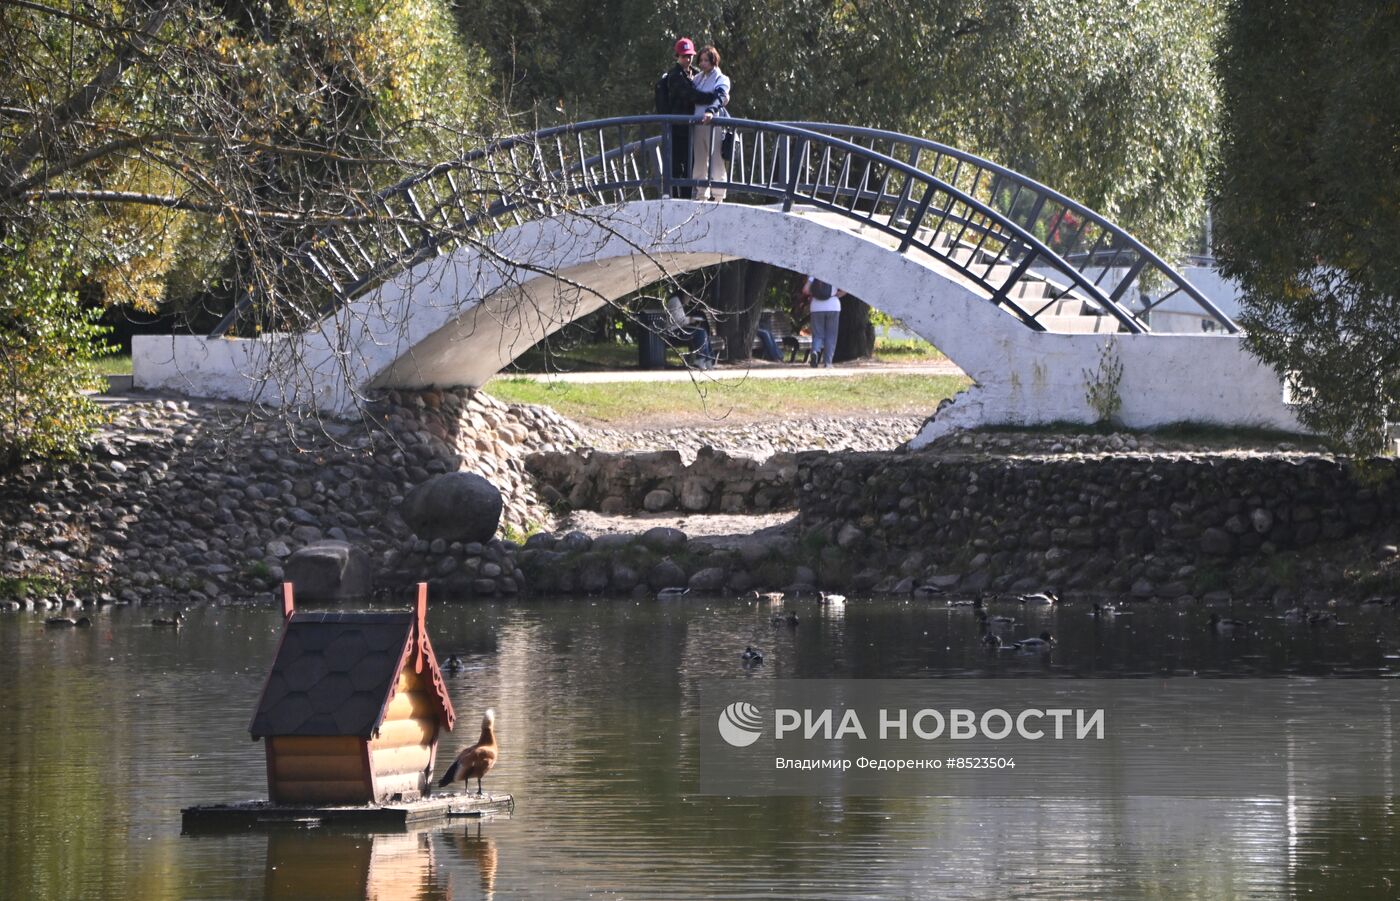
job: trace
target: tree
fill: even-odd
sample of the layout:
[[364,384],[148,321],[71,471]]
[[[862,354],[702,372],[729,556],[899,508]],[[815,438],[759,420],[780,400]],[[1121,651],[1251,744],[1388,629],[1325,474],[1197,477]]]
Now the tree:
[[[269,325],[315,309],[315,298],[301,297],[281,284],[297,273],[283,264],[292,250],[325,224],[396,216],[376,205],[376,191],[480,142],[499,120],[483,56],[458,38],[443,0],[365,1],[309,6],[295,1],[205,6],[192,0],[77,0],[60,6],[32,0],[0,0],[0,46],[8,64],[0,71],[0,271],[27,274],[11,286],[11,304],[21,303],[29,316],[20,333],[64,335],[68,350],[86,333],[74,318],[66,299],[78,288],[107,305],[183,305],[192,320],[205,309],[220,316],[242,292],[260,288],[262,296],[283,298],[282,307],[264,307]],[[34,420],[17,430],[33,434],[38,421],[70,423],[79,436],[91,419],[60,415],[76,382],[54,380],[52,392],[31,386],[20,409]],[[5,344],[12,364],[18,355],[45,345],[21,339]],[[50,301],[38,303],[12,296],[25,285]],[[38,356],[21,368],[52,373]]]
[[1400,245],[1400,47],[1400,5],[1353,0],[1317,5],[1235,0],[1230,4],[1220,68],[1225,139],[1215,177],[1215,253],[1223,273],[1241,284],[1247,346],[1291,383],[1302,422],[1352,452],[1371,453],[1383,447],[1387,423],[1400,419],[1400,265],[1394,249]]

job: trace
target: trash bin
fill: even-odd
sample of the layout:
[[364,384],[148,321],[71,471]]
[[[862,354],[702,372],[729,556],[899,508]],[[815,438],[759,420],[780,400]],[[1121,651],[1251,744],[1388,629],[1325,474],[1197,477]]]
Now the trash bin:
[[643,369],[657,369],[664,368],[666,347],[660,332],[665,328],[666,314],[659,310],[646,310],[638,313],[637,318],[640,333],[638,337],[638,366]]

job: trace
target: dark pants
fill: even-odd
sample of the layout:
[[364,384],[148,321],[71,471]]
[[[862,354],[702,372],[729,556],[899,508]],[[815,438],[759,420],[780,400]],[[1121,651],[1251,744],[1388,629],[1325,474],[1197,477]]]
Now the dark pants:
[[695,368],[706,369],[713,367],[715,358],[712,352],[709,333],[706,329],[695,327],[690,327],[682,330],[681,334],[686,338],[691,351]]
[[[673,125],[671,129],[671,159],[670,176],[672,180],[689,178],[691,171],[691,127],[687,125]],[[693,195],[693,189],[688,186],[673,185],[670,194],[672,198],[691,199]]]

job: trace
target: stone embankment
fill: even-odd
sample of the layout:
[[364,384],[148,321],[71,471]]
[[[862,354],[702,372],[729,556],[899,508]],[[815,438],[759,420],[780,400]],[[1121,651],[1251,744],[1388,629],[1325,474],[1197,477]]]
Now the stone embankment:
[[1384,575],[1400,530],[1400,463],[1391,459],[1350,463],[1322,457],[1229,455],[1149,455],[1132,452],[1067,459],[1050,456],[998,460],[969,456],[867,454],[799,456],[802,526],[807,545],[816,551],[818,578],[862,590],[905,592],[923,584],[967,593],[1019,591],[1051,586],[1064,590],[1171,599],[1223,591],[1271,599],[1298,589],[1394,592],[1393,576]]
[[793,453],[778,453],[761,460],[704,447],[688,464],[677,450],[608,453],[595,450],[538,453],[527,458],[527,469],[538,481],[542,497],[556,504],[566,504],[571,510],[595,510],[608,515],[663,512],[747,514],[797,509],[797,465]]
[[525,455],[575,445],[582,438],[576,427],[542,408],[505,405],[482,393],[463,390],[392,394],[374,412],[383,429],[335,421],[290,428],[286,421],[246,421],[244,408],[221,403],[160,400],[113,405],[113,421],[101,432],[89,460],[68,465],[27,465],[0,480],[0,575],[8,584],[29,583],[41,604],[91,599],[177,603],[263,595],[282,579],[288,558],[300,548],[327,538],[344,541],[368,551],[381,585],[408,584],[429,576],[463,594],[514,594],[524,587],[507,542],[473,543],[427,542],[413,536],[397,512],[405,494],[434,474],[467,469],[481,473],[503,491],[503,534],[521,537],[548,517],[523,466]]
[[744,425],[672,428],[652,428],[636,430],[594,429],[588,432],[588,445],[604,452],[629,453],[652,451],[674,451],[687,463],[694,461],[704,448],[719,450],[737,457],[745,457],[761,461],[776,453],[793,453],[812,450],[843,451],[866,451],[895,450],[914,436],[925,421],[924,417],[879,416],[847,418],[822,417],[752,423]]
[[[740,449],[787,435],[811,434],[812,425],[785,422],[718,431],[709,438],[730,443],[688,456],[676,431],[593,434],[543,409],[501,404],[483,393],[466,390],[393,393],[372,413],[375,424],[332,422],[313,427],[243,420],[244,410],[230,405],[152,400],[119,405],[88,461],[62,466],[29,465],[0,479],[0,586],[30,605],[100,601],[182,603],[270,596],[295,553],[330,538],[364,552],[380,589],[398,590],[427,579],[438,596],[461,598],[558,593],[648,594],[669,586],[716,592],[799,587],[905,593],[920,587],[971,593],[1041,587],[1165,598],[1225,591],[1272,597],[1305,586],[1315,591],[1390,591],[1400,499],[1394,460],[1356,467],[1286,447],[1208,453],[1144,435],[977,434],[954,437],[918,454],[880,452],[918,426],[886,419],[842,423],[844,442],[865,453],[830,453],[805,447],[747,458]],[[435,475],[463,470],[479,473],[500,489],[504,500],[501,536],[489,541],[430,540],[414,535],[400,514],[405,496]],[[569,509],[675,516],[669,529],[644,520],[614,534],[546,531]],[[721,516],[797,509],[795,525],[725,542],[696,539]],[[643,450],[641,455],[574,451],[587,444]]]

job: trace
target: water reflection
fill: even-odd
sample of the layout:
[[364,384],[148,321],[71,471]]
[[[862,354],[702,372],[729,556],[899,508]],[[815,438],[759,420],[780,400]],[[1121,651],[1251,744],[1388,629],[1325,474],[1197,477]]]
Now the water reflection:
[[495,897],[496,876],[499,863],[496,843],[489,833],[483,834],[483,824],[478,822],[473,830],[471,825],[442,833],[445,845],[458,859],[466,863],[465,869],[470,870],[474,867],[478,876],[479,895],[466,892],[451,892],[450,896],[456,898],[480,897],[489,901]]
[[[680,720],[696,679],[753,678],[1141,675],[1259,675],[1394,676],[1400,639],[1395,611],[1346,610],[1346,627],[1290,628],[1270,609],[1229,611],[1259,624],[1246,638],[1223,638],[1205,627],[1209,611],[1196,606],[1134,606],[1131,615],[1096,621],[1085,607],[992,609],[1016,619],[1010,638],[1053,631],[1058,647],[1048,656],[986,652],[971,611],[932,603],[850,601],[841,609],[719,599],[668,603],[621,601],[436,605],[429,616],[438,652],[460,654],[465,666],[448,684],[464,728],[446,738],[440,758],[471,740],[483,709],[496,708],[502,756],[486,788],[517,794],[515,816],[400,835],[346,835],[319,831],[180,837],[179,808],[265,794],[264,749],[248,740],[247,727],[281,629],[273,610],[193,610],[181,631],[152,629],[150,610],[102,610],[90,630],[45,630],[38,617],[0,616],[0,718],[0,896],[20,898],[575,898],[592,894],[685,899],[762,894],[774,898],[950,897],[954,898],[1395,897],[1400,861],[1394,786],[1379,786],[1376,799],[1325,801],[1177,801],[1163,798],[1038,802],[826,797],[762,799],[698,797]],[[738,657],[746,644],[763,649],[766,663],[746,670]],[[771,623],[772,612],[792,606],[801,620],[796,628]]]

